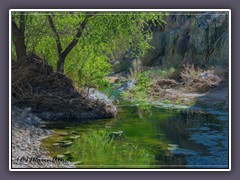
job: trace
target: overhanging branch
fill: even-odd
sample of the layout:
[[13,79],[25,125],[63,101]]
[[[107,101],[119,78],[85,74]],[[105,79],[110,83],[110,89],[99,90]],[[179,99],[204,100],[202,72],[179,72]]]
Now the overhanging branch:
[[94,15],[95,14],[90,14],[92,15],[87,15],[85,19],[81,22],[77,30],[77,32],[70,44],[67,46],[63,53],[64,56],[67,56],[72,49],[76,46],[78,42],[80,37],[81,37],[84,30],[90,17]]

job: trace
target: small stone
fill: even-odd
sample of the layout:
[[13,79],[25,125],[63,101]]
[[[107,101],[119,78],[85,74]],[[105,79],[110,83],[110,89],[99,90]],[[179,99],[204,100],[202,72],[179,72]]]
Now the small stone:
[[61,143],[61,144],[69,142],[69,141],[64,140],[61,140],[57,142],[60,143]]
[[61,136],[66,136],[70,134],[67,133],[55,133]]
[[56,157],[61,159],[65,157],[65,155],[57,155]]
[[120,135],[124,132],[123,131],[119,131],[117,132],[112,132],[110,133],[116,135]]
[[66,142],[62,144],[60,144],[64,147],[65,147],[69,146],[73,144],[73,142],[68,141]]
[[24,109],[24,111],[31,112],[32,109],[30,108],[32,107],[28,107]]
[[68,151],[63,154],[69,156],[72,154]]
[[68,139],[74,140],[80,137],[79,135],[74,135],[76,136],[72,136]]
[[41,128],[46,128],[47,126],[43,124],[42,123]]
[[83,163],[81,161],[78,161],[71,163],[76,166],[77,165],[81,165]]
[[54,143],[53,146],[59,146],[61,144],[57,143]]

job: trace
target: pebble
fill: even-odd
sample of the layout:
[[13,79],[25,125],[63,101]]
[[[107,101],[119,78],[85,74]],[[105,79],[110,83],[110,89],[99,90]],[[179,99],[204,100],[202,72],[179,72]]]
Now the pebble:
[[65,157],[65,155],[57,155],[56,157],[61,159]]
[[81,136],[77,135],[76,136],[72,136],[68,139],[74,140],[80,137]]
[[77,162],[73,162],[73,165],[77,166],[75,165],[81,165],[83,163],[80,161],[75,161]]
[[55,133],[61,136],[66,136],[70,134],[67,133]]
[[54,143],[53,146],[59,146],[61,144],[57,143]]
[[[30,108],[22,109],[12,105],[12,121],[11,123],[12,127],[11,132],[12,130],[12,168],[71,168],[75,166],[70,162],[67,164],[45,163],[22,162],[18,161],[18,157],[35,157],[39,158],[52,159],[52,157],[46,155],[47,153],[46,149],[40,148],[41,142],[40,140],[47,137],[55,131],[40,128],[44,126],[43,121],[32,113]],[[64,142],[69,144],[69,141]]]
[[73,144],[73,142],[67,142],[61,145],[63,146],[66,147],[64,146],[69,146]]

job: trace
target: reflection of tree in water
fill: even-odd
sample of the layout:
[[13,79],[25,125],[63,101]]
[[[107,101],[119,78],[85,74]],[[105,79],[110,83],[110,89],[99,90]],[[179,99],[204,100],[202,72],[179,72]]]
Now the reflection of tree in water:
[[146,118],[150,118],[152,115],[152,110],[146,110],[139,107],[137,109],[138,115],[140,119]]
[[164,154],[158,154],[155,156],[157,161],[157,164],[160,165],[161,165],[160,168],[161,168],[162,165],[162,169],[163,168],[182,168],[184,167],[180,165],[184,165],[186,164],[185,157],[183,156],[179,156],[168,153]]
[[[207,124],[215,124],[219,123],[215,118],[213,115],[193,112],[194,111],[184,111],[186,112],[176,113],[172,116],[169,117],[164,120],[159,121],[157,125],[158,131],[164,133],[169,143],[170,144],[174,144],[178,147],[176,148],[191,150],[194,152],[202,152],[206,151],[206,146],[196,143],[189,141],[189,138],[192,132],[192,131],[187,130],[192,128],[197,130],[201,131],[203,126]],[[180,166],[171,166],[174,165],[182,165],[186,164],[186,161],[184,153],[180,154],[173,154],[170,150],[163,153],[161,153],[157,154],[156,159],[158,160],[158,164],[168,165],[172,165],[167,168],[183,168]],[[160,140],[161,138],[159,137],[155,137]]]
[[170,117],[165,121],[161,124],[165,130],[166,134],[169,139],[174,141],[176,142],[180,142],[184,139],[186,140],[190,133],[191,132],[186,130],[189,128],[200,128],[204,123],[208,123],[212,122],[214,118],[213,116],[209,114],[205,114],[197,113],[191,111],[187,111],[185,112],[179,113],[172,117]]

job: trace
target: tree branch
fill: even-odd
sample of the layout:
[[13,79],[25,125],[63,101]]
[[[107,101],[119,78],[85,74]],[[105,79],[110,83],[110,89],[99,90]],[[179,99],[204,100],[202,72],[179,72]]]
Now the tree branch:
[[21,33],[22,33],[23,36],[25,32],[25,12],[20,12],[20,16],[19,14],[20,18],[20,23],[18,24],[20,24],[19,28]]
[[13,30],[12,28],[14,34],[20,36],[21,34],[20,30],[17,26],[15,21],[13,19],[12,22],[12,26]]
[[85,28],[90,17],[94,15],[95,14],[90,14],[92,15],[87,15],[85,19],[82,21],[77,30],[77,32],[75,36],[71,42],[66,48],[63,53],[64,56],[66,57],[69,53],[77,44]]
[[60,56],[62,52],[62,47],[59,35],[53,22],[51,15],[48,15],[48,20],[51,28],[55,35],[55,39],[57,44],[58,54]]

